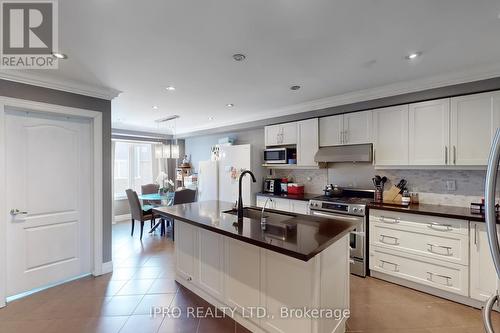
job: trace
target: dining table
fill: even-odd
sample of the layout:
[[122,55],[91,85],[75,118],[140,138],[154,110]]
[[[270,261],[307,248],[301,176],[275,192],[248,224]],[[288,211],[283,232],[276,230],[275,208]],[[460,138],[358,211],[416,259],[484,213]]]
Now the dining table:
[[[142,194],[137,196],[141,202],[144,210],[145,206],[147,210],[155,207],[164,206],[169,206],[173,205],[174,200],[175,192],[172,191],[170,192],[155,193],[149,194]],[[160,218],[158,222],[156,222],[149,232],[150,233],[154,232],[157,228],[165,223],[163,218]],[[147,201],[148,203],[146,206],[143,201]],[[156,204],[153,202],[157,202]],[[163,231],[163,226],[162,229]]]

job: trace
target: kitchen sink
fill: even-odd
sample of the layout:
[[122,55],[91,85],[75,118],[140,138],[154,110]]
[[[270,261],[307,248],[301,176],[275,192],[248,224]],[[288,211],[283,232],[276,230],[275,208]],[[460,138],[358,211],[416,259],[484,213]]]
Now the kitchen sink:
[[[280,213],[265,211],[263,217],[267,218],[267,223],[273,223],[282,222],[290,219],[297,216],[289,213]],[[262,216],[262,209],[257,208],[245,207],[243,209],[243,217],[260,221]],[[231,210],[225,211],[222,213],[233,215],[237,215],[237,209],[233,209]]]
[[[287,223],[285,222],[297,216],[289,213],[280,213],[265,211],[264,216],[266,219],[266,224],[261,226],[262,230],[266,237],[274,238],[285,241],[296,239],[297,225],[293,223]],[[262,215],[262,209],[246,207],[243,210],[243,217],[255,220],[255,223],[260,223]],[[237,216],[237,212],[236,208],[231,210],[225,211],[223,213]]]

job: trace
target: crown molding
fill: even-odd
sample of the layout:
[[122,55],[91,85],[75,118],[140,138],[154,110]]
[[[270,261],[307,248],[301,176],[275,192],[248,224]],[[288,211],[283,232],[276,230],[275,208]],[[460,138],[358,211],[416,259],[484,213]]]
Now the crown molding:
[[90,85],[73,81],[60,79],[49,78],[34,74],[23,72],[24,73],[16,72],[10,72],[0,71],[0,79],[36,86],[56,90],[102,99],[111,100],[119,95],[121,91],[115,89]]
[[187,137],[197,135],[197,132],[203,132],[207,130],[247,123],[273,118],[297,114],[305,112],[319,110],[337,106],[395,96],[404,94],[417,92],[465,83],[500,77],[500,63],[491,65],[476,67],[462,71],[429,77],[415,80],[399,82],[374,88],[366,89],[333,96],[292,105],[280,108],[265,110],[256,115],[242,118],[235,120],[217,124],[217,127],[207,125],[189,129],[185,131],[178,131],[177,137]]

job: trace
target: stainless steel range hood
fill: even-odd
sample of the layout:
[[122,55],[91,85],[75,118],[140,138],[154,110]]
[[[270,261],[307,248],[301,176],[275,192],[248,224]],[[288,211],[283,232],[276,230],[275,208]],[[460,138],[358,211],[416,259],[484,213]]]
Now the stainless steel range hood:
[[357,145],[348,145],[336,146],[320,147],[314,158],[316,162],[332,162],[330,163],[339,162],[372,162],[373,156],[372,150],[373,152],[372,144],[361,144]]

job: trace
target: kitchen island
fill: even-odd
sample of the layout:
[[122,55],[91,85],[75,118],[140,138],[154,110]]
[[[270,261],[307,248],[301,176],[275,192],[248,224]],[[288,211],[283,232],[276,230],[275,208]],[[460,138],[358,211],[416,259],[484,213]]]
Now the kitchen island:
[[264,228],[261,224],[261,211],[257,208],[245,207],[243,218],[239,222],[231,203],[216,201],[202,202],[155,208],[154,214],[175,219],[176,281],[217,307],[223,310],[235,320],[253,332],[319,333],[334,332],[344,332],[349,306],[349,233],[357,227],[356,223],[340,221],[313,216],[266,210],[267,223]]

